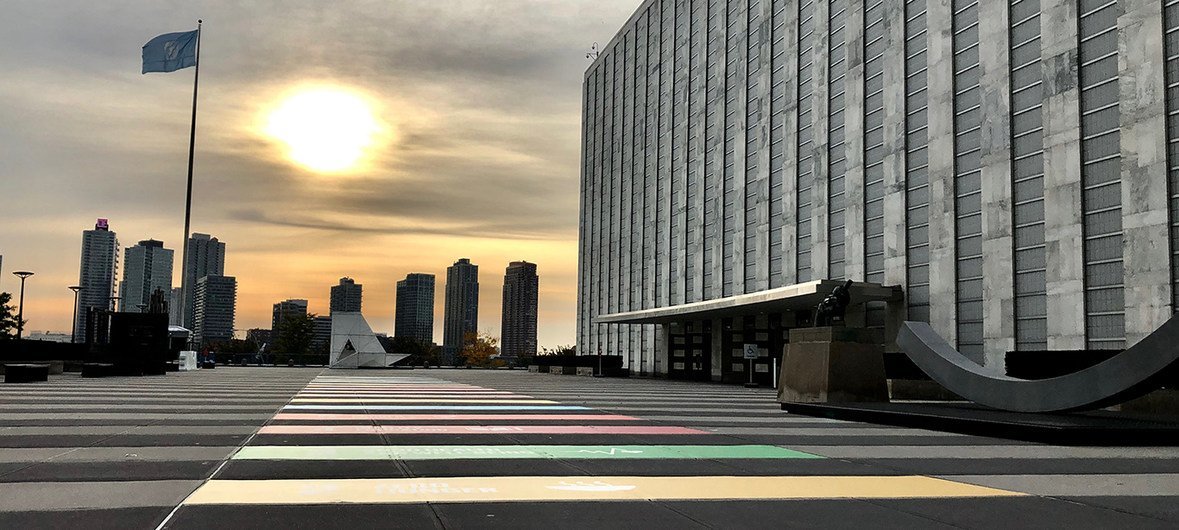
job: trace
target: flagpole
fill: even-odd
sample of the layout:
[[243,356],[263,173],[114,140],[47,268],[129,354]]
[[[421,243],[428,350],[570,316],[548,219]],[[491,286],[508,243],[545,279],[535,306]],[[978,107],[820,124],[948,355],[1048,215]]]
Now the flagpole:
[[[190,228],[195,142],[195,132],[197,112],[197,106],[201,28],[203,21],[198,18],[197,38],[195,58],[194,82],[191,117],[189,150],[187,176],[187,184],[184,225],[184,233],[182,239],[182,266],[181,291],[178,300],[180,304],[181,326],[187,325],[188,317],[188,302],[187,298],[189,286],[188,275],[188,262],[187,257],[189,249],[188,243]],[[192,330],[189,330],[189,344],[192,344]]]

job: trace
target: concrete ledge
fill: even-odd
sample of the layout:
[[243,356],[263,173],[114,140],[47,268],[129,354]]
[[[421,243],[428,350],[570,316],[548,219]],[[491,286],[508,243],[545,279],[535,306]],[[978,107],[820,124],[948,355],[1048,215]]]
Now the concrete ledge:
[[4,383],[17,383],[44,382],[48,380],[49,370],[49,365],[45,364],[5,364]]
[[61,360],[39,361],[17,360],[12,360],[0,365],[0,376],[6,373],[5,365],[18,364],[28,364],[47,365],[49,370],[49,375],[59,375],[64,374],[66,362]]

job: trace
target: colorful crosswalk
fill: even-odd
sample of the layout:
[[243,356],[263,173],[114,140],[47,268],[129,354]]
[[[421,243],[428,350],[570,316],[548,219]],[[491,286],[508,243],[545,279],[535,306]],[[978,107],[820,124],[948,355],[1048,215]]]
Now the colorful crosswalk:
[[[715,432],[678,425],[663,425],[630,415],[613,414],[520,393],[472,385],[446,383],[429,377],[319,376],[289,402],[228,462],[232,478],[215,476],[184,501],[186,506],[381,504],[510,502],[559,502],[661,500],[778,500],[801,499],[1010,497],[1020,493],[924,476],[901,475],[807,476],[778,475],[726,476],[707,470],[707,463],[728,461],[750,463],[790,460],[823,460],[819,455],[768,444],[738,444]],[[431,461],[458,469],[435,476],[374,476],[336,477],[334,471],[352,464],[376,466],[380,462],[419,466]],[[683,467],[675,476],[581,473],[577,463],[616,461],[639,463],[674,462]],[[461,477],[462,467],[479,467],[502,472]],[[549,475],[539,462],[560,463],[567,474]],[[539,474],[505,466],[510,461],[532,462]],[[302,473],[282,463],[295,461],[307,471]],[[618,443],[585,443],[588,436]],[[526,443],[541,435],[549,444]]]
[[[342,372],[316,369],[226,367],[154,378],[83,379],[60,376],[46,384],[0,386],[0,528],[520,528],[671,528],[794,527],[982,528],[1014,526],[1173,528],[1179,521],[1179,449],[1172,447],[1059,447],[1009,440],[791,415],[781,412],[770,389],[657,380],[570,377],[512,371],[440,370]],[[380,398],[422,400],[414,403],[381,403]],[[485,403],[495,399],[520,400],[521,404]],[[440,399],[471,399],[475,403],[446,403]],[[323,403],[294,402],[306,398],[329,399]]]

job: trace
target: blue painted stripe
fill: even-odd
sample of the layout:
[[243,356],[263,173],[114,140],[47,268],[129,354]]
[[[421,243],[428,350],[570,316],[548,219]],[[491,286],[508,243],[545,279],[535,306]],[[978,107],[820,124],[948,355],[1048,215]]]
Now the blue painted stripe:
[[474,411],[503,410],[593,410],[588,407],[565,405],[285,405],[283,410],[360,410],[444,410],[453,411],[457,410]]

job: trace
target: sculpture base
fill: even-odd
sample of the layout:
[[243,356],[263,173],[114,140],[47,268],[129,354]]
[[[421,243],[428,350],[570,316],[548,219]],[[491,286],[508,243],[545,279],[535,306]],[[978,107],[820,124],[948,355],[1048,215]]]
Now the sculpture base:
[[849,403],[843,404],[783,403],[780,408],[792,414],[905,427],[1064,445],[1115,446],[1179,446],[1179,421],[1164,421],[1127,414],[1101,411],[1084,413],[1022,413],[1001,411],[965,402],[921,403]]
[[784,403],[828,403],[887,402],[889,398],[883,359],[883,349],[880,331],[873,329],[838,327],[819,327],[790,329],[790,341],[784,353],[777,401]]

